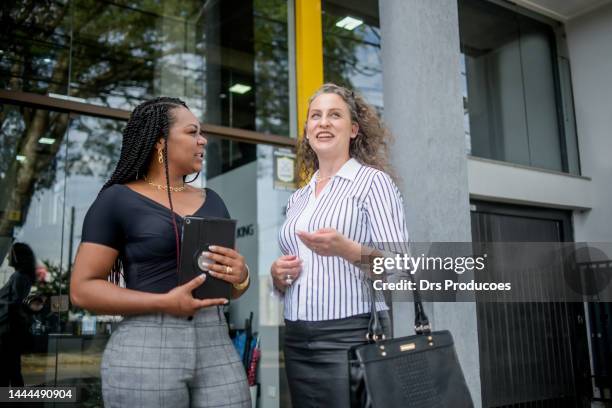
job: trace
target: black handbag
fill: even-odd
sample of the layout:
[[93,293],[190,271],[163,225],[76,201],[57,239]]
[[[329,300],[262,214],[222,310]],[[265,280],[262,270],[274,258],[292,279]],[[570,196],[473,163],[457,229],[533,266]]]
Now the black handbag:
[[392,408],[396,407],[409,408],[451,407],[456,408],[472,408],[473,404],[466,382],[457,357],[452,336],[448,330],[432,332],[417,289],[414,293],[415,321],[415,335],[392,339],[386,339],[376,309],[372,291],[370,287],[371,311],[366,344],[354,346],[348,352],[351,408]]

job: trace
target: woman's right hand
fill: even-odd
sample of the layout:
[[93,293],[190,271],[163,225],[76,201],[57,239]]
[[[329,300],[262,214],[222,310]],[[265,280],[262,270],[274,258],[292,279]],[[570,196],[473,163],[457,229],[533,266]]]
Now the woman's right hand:
[[201,285],[206,279],[204,274],[201,274],[190,281],[173,289],[164,295],[164,299],[163,312],[177,316],[192,316],[200,309],[206,307],[220,305],[224,305],[228,303],[228,299],[221,298],[209,299],[198,299],[193,297],[192,291]]
[[271,267],[271,275],[273,279],[273,282],[276,288],[284,292],[288,286],[290,286],[298,277],[301,272],[302,266],[302,260],[294,255],[284,255],[274,261]]

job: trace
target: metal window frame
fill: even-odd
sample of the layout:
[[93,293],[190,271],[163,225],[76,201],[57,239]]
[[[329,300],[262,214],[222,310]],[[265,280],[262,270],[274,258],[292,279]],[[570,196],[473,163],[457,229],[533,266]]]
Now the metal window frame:
[[[57,98],[46,95],[0,89],[0,102],[10,104],[23,106],[36,107],[73,114],[90,116],[127,121],[130,116],[130,111]],[[282,147],[294,148],[296,145],[296,140],[289,137],[217,125],[203,123],[202,128],[207,135],[235,141],[256,144],[264,144]]]
[[[553,33],[553,38],[554,42],[552,50],[552,56],[555,93],[555,105],[557,113],[557,119],[559,130],[559,139],[561,152],[562,172],[580,176],[582,173],[579,140],[576,141],[577,168],[575,173],[571,171],[571,167],[569,163],[569,153],[567,137],[568,137],[565,123],[567,114],[563,106],[563,102],[565,98],[571,98],[573,103],[573,86],[571,83],[567,84],[570,90],[568,95],[563,93],[561,84],[562,78],[560,58],[569,59],[564,23],[551,17],[540,14],[508,0],[488,0],[486,1],[522,16],[532,19],[549,26]],[[576,139],[579,139],[576,128],[575,111],[572,116],[574,117],[573,124]],[[571,64],[569,68],[571,72]]]

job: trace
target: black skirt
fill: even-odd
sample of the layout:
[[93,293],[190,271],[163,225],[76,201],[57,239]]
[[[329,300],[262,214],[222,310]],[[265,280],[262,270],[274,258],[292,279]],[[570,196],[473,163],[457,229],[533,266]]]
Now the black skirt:
[[[350,347],[366,343],[366,334],[370,317],[368,313],[343,319],[320,321],[285,321],[286,325],[284,345],[285,363],[291,398],[293,408],[336,407],[341,408],[350,406],[348,367],[348,351]],[[389,320],[387,312],[379,312],[385,335],[389,336]]]

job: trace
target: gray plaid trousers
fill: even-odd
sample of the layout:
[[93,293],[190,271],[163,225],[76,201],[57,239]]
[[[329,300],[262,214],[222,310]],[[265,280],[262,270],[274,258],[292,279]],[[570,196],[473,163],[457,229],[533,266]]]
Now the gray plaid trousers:
[[229,336],[225,318],[216,307],[200,309],[191,321],[164,314],[153,314],[125,317],[106,345],[101,364],[102,390],[105,407],[110,408],[126,407],[131,408],[167,407],[172,408],[229,407],[251,408],[250,394],[243,366]]

